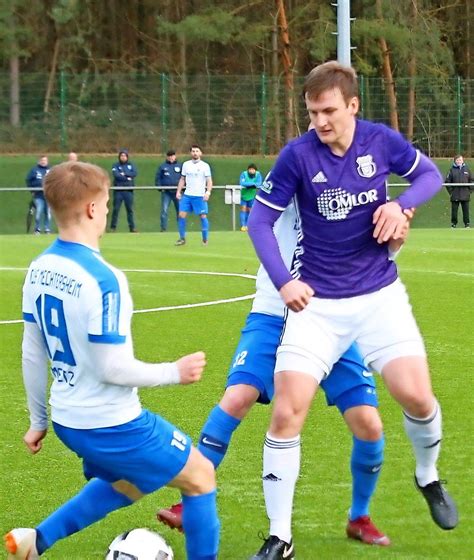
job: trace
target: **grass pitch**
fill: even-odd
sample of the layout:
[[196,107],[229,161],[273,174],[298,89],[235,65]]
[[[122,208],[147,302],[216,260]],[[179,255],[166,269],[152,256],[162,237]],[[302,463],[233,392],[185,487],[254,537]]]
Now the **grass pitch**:
[[[336,410],[327,408],[321,395],[317,397],[302,436],[302,467],[294,506],[294,539],[298,560],[329,559],[393,559],[408,560],[473,558],[474,540],[471,524],[474,518],[473,491],[473,367],[472,314],[474,307],[474,230],[416,229],[399,258],[399,267],[427,345],[434,387],[443,409],[444,436],[440,465],[441,476],[449,480],[448,488],[457,501],[461,520],[457,530],[443,532],[432,523],[425,502],[413,487],[414,462],[409,443],[404,435],[400,410],[379,381],[378,386],[387,443],[385,462],[371,510],[375,523],[391,537],[393,545],[387,550],[360,544],[345,538],[345,520],[350,501],[349,455],[352,441]],[[227,232],[211,234],[209,247],[201,247],[198,234],[190,233],[187,246],[174,248],[175,234],[106,235],[101,250],[108,261],[126,270],[137,310],[210,302],[253,294],[254,280],[245,277],[162,273],[166,270],[222,272],[246,275],[256,273],[257,262],[246,235]],[[231,357],[251,302],[239,301],[224,304],[136,314],[133,321],[135,352],[139,359],[165,361],[202,348],[208,355],[208,365],[202,383],[189,387],[175,387],[141,390],[142,404],[166,417],[196,439],[209,411],[220,399]],[[3,322],[0,326],[0,431],[3,449],[0,470],[0,529],[3,533],[15,526],[33,526],[83,486],[80,461],[59,442],[51,430],[39,455],[29,455],[21,440],[28,424],[20,361],[22,324]],[[260,547],[258,532],[268,532],[260,480],[263,437],[268,424],[269,408],[257,405],[238,430],[218,474],[220,515],[222,524],[220,559],[228,560],[246,559]],[[107,545],[118,533],[136,527],[157,528],[173,547],[177,560],[184,558],[183,537],[154,522],[155,509],[177,502],[177,492],[164,489],[57,544],[41,558],[48,560],[90,560],[103,558]],[[16,320],[21,318],[21,287],[28,262],[52,241],[51,237],[13,235],[0,237],[0,321]]]

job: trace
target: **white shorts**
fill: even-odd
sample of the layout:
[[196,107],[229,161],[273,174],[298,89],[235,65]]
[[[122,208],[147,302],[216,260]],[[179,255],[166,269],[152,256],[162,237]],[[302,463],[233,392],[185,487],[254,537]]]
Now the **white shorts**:
[[350,298],[336,299],[326,299],[313,297],[307,307],[301,312],[288,311],[281,343],[277,353],[275,372],[286,371],[295,371],[312,375],[319,382],[330,373],[333,366],[352,343],[356,342],[364,360],[366,367],[381,372],[386,364],[396,358],[408,356],[426,356],[424,344],[413,314],[406,290],[402,282],[398,279],[390,285],[376,292]]

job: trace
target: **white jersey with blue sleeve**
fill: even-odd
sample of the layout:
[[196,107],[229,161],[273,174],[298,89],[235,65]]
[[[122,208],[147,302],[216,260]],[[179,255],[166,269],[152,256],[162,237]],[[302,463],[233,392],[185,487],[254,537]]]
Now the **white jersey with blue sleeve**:
[[142,412],[136,388],[112,384],[106,380],[91,351],[91,345],[120,345],[121,350],[125,349],[133,356],[131,333],[132,302],[125,275],[104,261],[99,252],[87,246],[58,239],[30,265],[23,288],[23,317],[25,322],[37,324],[50,360],[53,379],[50,395],[51,415],[53,421],[64,426],[79,429],[90,429],[123,424],[137,417]]
[[[274,227],[274,231],[283,260],[288,269],[291,270],[297,245],[299,228],[299,219],[294,204],[290,203],[278,219]],[[253,303],[251,312],[278,316],[283,317],[284,315],[285,305],[279,293],[274,286],[264,267],[261,265],[258,270],[256,284],[256,295]]]

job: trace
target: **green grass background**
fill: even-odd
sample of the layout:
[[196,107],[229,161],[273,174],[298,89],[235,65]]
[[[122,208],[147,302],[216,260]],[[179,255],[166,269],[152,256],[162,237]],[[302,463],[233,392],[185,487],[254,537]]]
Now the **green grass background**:
[[[209,162],[211,166],[215,185],[238,184],[240,173],[252,162],[256,164],[264,175],[270,170],[274,161],[272,157],[211,156],[202,158]],[[0,192],[0,233],[23,233],[25,229],[25,215],[31,196],[25,187],[25,192]],[[144,233],[158,231],[160,226],[159,219],[161,204],[160,194],[156,190],[149,191],[141,190],[135,194],[135,213],[137,228]],[[26,174],[38,159],[38,155],[0,155],[0,188],[11,187],[24,187]],[[450,227],[450,206],[448,193],[443,189],[437,196],[418,210],[413,227]],[[211,198],[209,214],[211,230],[218,231],[232,230],[232,206],[224,204],[224,191],[216,189]],[[139,174],[136,182],[138,186],[153,186],[156,169],[165,159],[160,156],[131,155],[131,159],[136,164]],[[107,156],[85,155],[82,159],[99,165],[110,172],[112,166],[116,159],[114,155]],[[200,230],[200,222],[198,217],[193,215],[188,217],[188,231]],[[128,231],[125,210],[123,206],[119,218],[118,231]],[[443,176],[447,173],[452,160],[436,160]],[[176,231],[176,223],[170,208],[169,231]],[[66,158],[54,154],[50,159],[50,164],[60,163]],[[394,198],[403,189],[399,187],[392,187],[389,194]],[[401,179],[394,176],[390,179],[390,183],[402,183]],[[189,158],[189,154],[181,154],[179,158],[181,162]],[[235,213],[238,226],[238,207]]]
[[[337,411],[325,406],[322,394],[317,396],[302,436],[302,468],[294,506],[294,538],[298,560],[329,559],[465,560],[474,557],[473,518],[474,449],[473,444],[473,317],[474,239],[473,230],[414,229],[399,259],[401,275],[409,289],[414,310],[427,345],[434,387],[443,409],[444,435],[440,464],[441,475],[459,505],[461,522],[456,530],[444,533],[432,523],[425,502],[413,487],[414,461],[409,443],[403,431],[401,411],[378,381],[380,404],[387,444],[385,462],[371,510],[374,521],[393,539],[388,549],[363,545],[345,538],[346,515],[350,502],[349,460],[352,440]],[[0,432],[2,444],[0,475],[0,532],[16,526],[33,526],[83,486],[80,461],[50,432],[40,453],[31,457],[21,441],[29,423],[21,377],[21,324],[0,324]],[[201,349],[207,352],[208,365],[202,382],[190,387],[172,387],[141,390],[142,404],[171,420],[197,440],[202,423],[222,395],[227,369],[250,305],[250,301],[190,309],[134,315],[133,326],[136,357],[150,361],[172,360],[185,353]],[[218,503],[222,525],[221,560],[244,560],[261,547],[257,532],[267,530],[260,476],[263,438],[269,422],[270,407],[257,405],[239,428],[218,474]],[[187,246],[174,248],[175,234],[105,235],[102,246],[105,258],[115,265],[127,269],[216,271],[254,274],[258,265],[247,237],[239,232],[212,233],[209,247],[201,247],[199,234],[190,234]],[[208,301],[254,293],[254,283],[250,279],[214,276],[127,272],[136,309]],[[93,560],[102,558],[108,543],[120,532],[136,527],[158,528],[154,520],[155,510],[178,501],[177,491],[164,489],[129,508],[113,513],[105,520],[61,542],[41,557],[47,560]],[[47,246],[52,238],[21,235],[0,236],[0,267],[27,267],[31,259]],[[21,318],[21,288],[25,271],[0,271],[0,321]],[[183,536],[162,526],[157,529],[173,546],[177,560],[184,558]]]

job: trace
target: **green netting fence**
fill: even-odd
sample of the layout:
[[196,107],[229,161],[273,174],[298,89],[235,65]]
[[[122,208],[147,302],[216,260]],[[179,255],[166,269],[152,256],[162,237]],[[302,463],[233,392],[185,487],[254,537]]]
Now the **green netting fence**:
[[[199,142],[208,154],[276,154],[285,142],[286,102],[283,81],[263,74],[251,76],[205,75],[180,76],[168,74],[68,74],[60,71],[48,87],[49,76],[45,74],[21,74],[20,79],[20,93],[18,101],[19,121],[13,124],[9,73],[0,73],[0,151],[5,153],[62,152],[73,150],[89,153],[115,152],[120,145],[129,146],[136,153],[164,153],[170,146],[184,153],[191,142]],[[474,117],[473,89],[474,80],[418,77],[412,80],[403,77],[395,81],[400,130],[407,134],[410,91],[414,92],[413,142],[432,157],[452,157],[454,153],[461,152],[467,157],[473,157]],[[391,123],[386,83],[381,78],[360,76],[361,115],[374,121]],[[306,129],[307,118],[300,94],[302,81],[300,77],[295,80],[294,101],[295,106],[294,135]]]

